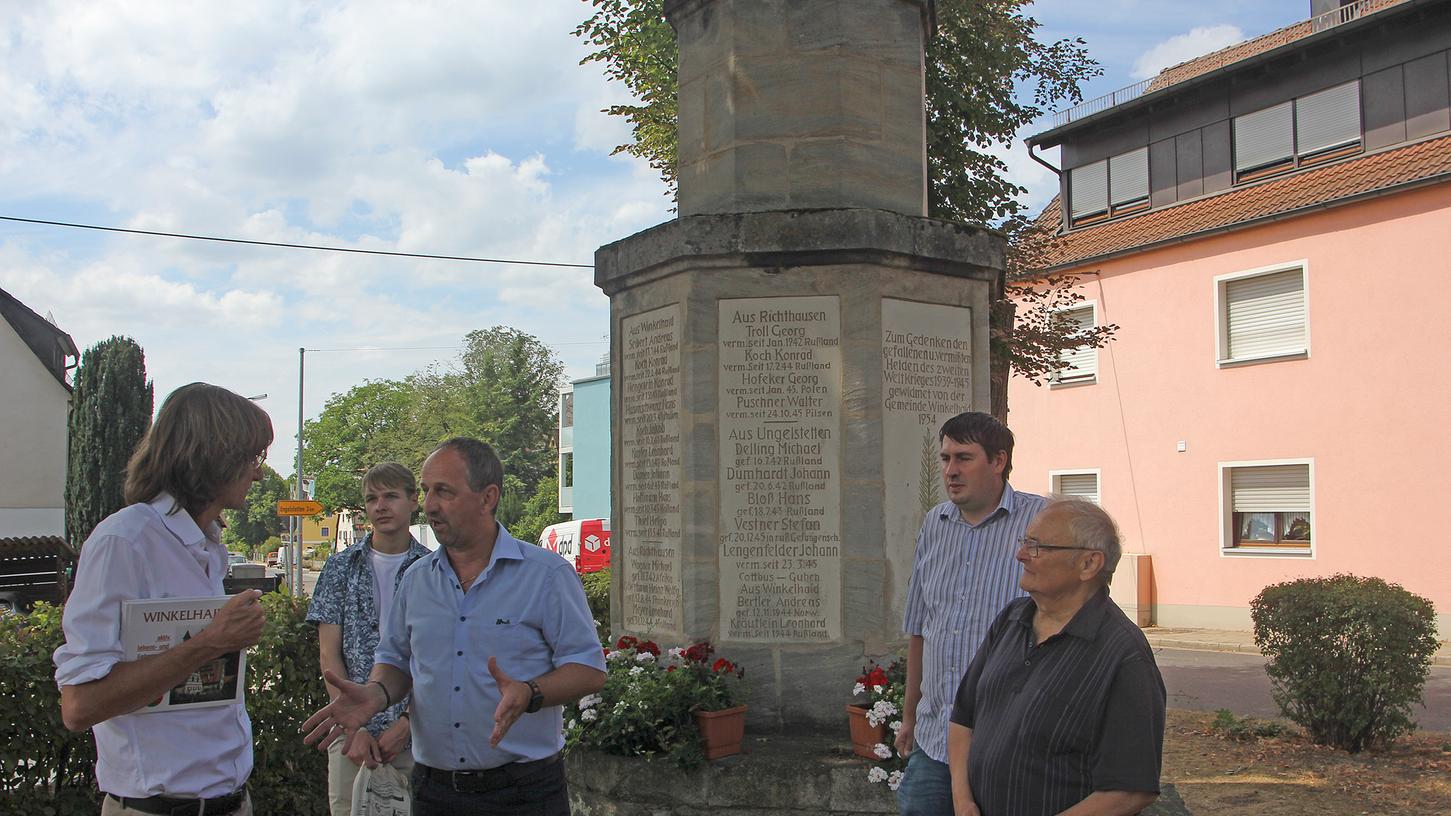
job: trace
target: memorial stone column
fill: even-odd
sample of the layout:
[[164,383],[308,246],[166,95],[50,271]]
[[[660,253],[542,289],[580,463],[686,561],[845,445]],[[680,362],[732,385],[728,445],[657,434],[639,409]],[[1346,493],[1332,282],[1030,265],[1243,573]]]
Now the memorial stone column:
[[936,431],[952,414],[988,406],[988,306],[992,282],[1003,265],[1003,240],[994,232],[927,218],[922,48],[933,27],[931,0],[667,0],[664,8],[680,42],[679,218],[598,249],[595,281],[611,298],[613,569],[611,630],[677,645],[709,638],[721,653],[748,667],[752,727],[816,725],[841,728],[852,679],[867,659],[888,657],[906,646],[900,629],[917,530],[926,509],[942,500]]

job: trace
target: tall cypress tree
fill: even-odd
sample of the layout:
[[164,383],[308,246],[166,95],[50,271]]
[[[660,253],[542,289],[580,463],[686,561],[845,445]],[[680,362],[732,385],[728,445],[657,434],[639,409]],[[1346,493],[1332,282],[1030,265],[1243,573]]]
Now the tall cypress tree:
[[66,492],[66,528],[69,540],[78,548],[101,520],[124,506],[123,488],[126,464],[151,422],[154,403],[153,384],[147,380],[143,350],[132,338],[115,336],[97,344],[83,353],[74,386],[68,423],[69,436]]

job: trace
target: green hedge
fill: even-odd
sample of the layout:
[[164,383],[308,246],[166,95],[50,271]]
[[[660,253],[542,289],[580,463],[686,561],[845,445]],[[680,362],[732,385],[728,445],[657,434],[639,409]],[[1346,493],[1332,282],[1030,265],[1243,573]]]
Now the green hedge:
[[1266,658],[1274,698],[1287,718],[1303,726],[1314,741],[1356,753],[1365,748],[1382,746],[1415,728],[1411,715],[1412,705],[1422,702],[1422,692],[1437,645],[1433,604],[1428,600],[1378,578],[1363,578],[1343,574],[1325,578],[1299,580],[1268,586],[1251,603],[1255,641]]
[[[60,608],[41,603],[30,615],[0,615],[0,815],[92,816],[99,811],[99,795],[94,785],[95,745],[89,732],[75,734],[63,729],[51,655],[63,641]],[[253,723],[255,767],[249,783],[256,814],[324,815],[328,812],[326,790],[326,755],[301,743],[300,724],[328,700],[320,675],[316,629],[304,620],[308,601],[272,592],[261,599],[269,615],[259,646],[248,653],[248,708]]]
[[610,639],[610,604],[611,572],[608,568],[581,576],[589,608],[596,623],[597,633],[603,643],[608,643]]
[[99,799],[93,783],[95,748],[90,732],[77,734],[67,731],[61,723],[59,698],[51,655],[63,642],[60,608],[41,602],[31,614],[0,614],[0,814],[7,816],[25,814],[55,814],[61,816],[99,813]]

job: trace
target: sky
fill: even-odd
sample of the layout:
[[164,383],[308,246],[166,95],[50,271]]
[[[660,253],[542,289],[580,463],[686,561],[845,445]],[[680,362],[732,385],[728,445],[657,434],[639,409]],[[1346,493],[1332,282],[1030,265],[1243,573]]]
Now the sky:
[[[589,264],[596,248],[672,218],[662,181],[643,162],[610,152],[629,137],[627,127],[599,111],[629,97],[594,64],[578,64],[588,50],[571,32],[593,8],[584,0],[435,0],[427,2],[259,0],[243,3],[174,3],[125,0],[0,0],[0,216],[254,240],[499,259]],[[69,333],[82,350],[112,335],[127,335],[142,345],[158,399],[187,382],[205,380],[262,400],[276,431],[268,462],[282,474],[292,473],[299,398],[299,348],[307,348],[303,413],[315,418],[329,397],[357,385],[452,362],[467,331],[503,324],[528,332],[555,350],[572,378],[588,376],[608,349],[608,304],[588,269],[389,258],[136,236],[0,221],[0,286]],[[1089,99],[1152,76],[1159,69],[1308,17],[1310,0],[1038,0],[1028,11],[1041,23],[1040,40],[1081,37],[1105,73],[1084,87]],[[1017,144],[1001,151],[1030,208],[1040,208],[1054,194],[1057,181]]]

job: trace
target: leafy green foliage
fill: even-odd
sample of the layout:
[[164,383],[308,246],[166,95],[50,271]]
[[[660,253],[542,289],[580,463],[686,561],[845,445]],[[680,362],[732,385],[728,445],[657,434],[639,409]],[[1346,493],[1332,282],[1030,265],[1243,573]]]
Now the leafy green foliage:
[[264,463],[262,480],[251,484],[246,497],[246,506],[240,510],[224,510],[227,527],[223,533],[223,542],[231,550],[251,554],[256,552],[269,538],[278,537],[287,530],[287,519],[277,515],[276,506],[278,501],[291,498],[290,483]]
[[663,17],[663,0],[589,0],[596,10],[590,18],[579,25],[573,33],[597,49],[583,59],[580,63],[598,62],[603,64],[607,77],[623,83],[639,104],[614,105],[604,110],[608,115],[624,117],[631,126],[634,141],[614,148],[611,155],[622,153],[645,159],[666,183],[666,195],[675,195],[678,152],[677,42],[674,32]]
[[151,423],[154,401],[153,384],[146,379],[144,352],[131,338],[114,336],[84,351],[76,377],[68,421],[68,456],[65,494],[67,535],[77,550],[101,520],[125,506],[124,485],[126,464]]
[[[554,471],[556,461],[558,388],[563,376],[563,366],[551,350],[534,337],[506,326],[469,332],[456,364],[449,368],[429,367],[400,380],[373,380],[331,397],[317,419],[306,422],[303,471],[316,478],[316,498],[331,511],[346,507],[362,510],[362,476],[375,464],[394,460],[418,473],[425,458],[439,442],[452,436],[474,436],[492,444],[515,483],[505,483],[505,497],[520,499],[534,495],[541,480]],[[508,527],[520,515],[505,516],[501,506],[501,519]],[[520,511],[526,501],[512,506]]]
[[556,476],[548,476],[540,481],[534,493],[518,506],[516,515],[506,519],[502,506],[499,518],[517,539],[536,544],[547,526],[568,520],[558,510],[558,484]]
[[1437,643],[1432,602],[1384,580],[1341,574],[1327,578],[1305,579],[1268,586],[1251,603],[1255,642],[1266,658],[1274,698],[1287,718],[1304,727],[1313,741],[1357,753],[1366,748],[1380,747],[1415,729],[1410,706],[1420,701]]
[[[90,732],[75,734],[63,729],[51,655],[63,642],[62,609],[42,602],[29,615],[0,615],[0,816],[39,814],[89,816],[99,811],[99,795],[94,784],[95,744]],[[326,796],[326,755],[302,743],[298,725],[328,701],[320,673],[316,628],[305,620],[308,600],[271,592],[261,598],[268,617],[259,645],[248,653],[246,700],[254,734],[254,770],[249,782],[255,812],[323,816],[328,812]]]
[[96,752],[90,732],[71,733],[61,724],[59,696],[50,655],[64,640],[61,625],[61,608],[42,602],[30,614],[0,614],[0,816],[47,813],[59,816],[89,816],[99,811],[99,795],[92,781]]
[[319,663],[316,627],[305,620],[309,598],[296,598],[280,593],[268,593],[261,600],[268,616],[260,643],[248,653],[247,704],[253,727],[255,769],[249,784],[255,813],[294,814],[301,816],[324,816],[329,812],[326,794],[327,762],[326,753],[303,744],[299,726],[305,719],[329,702]]
[[586,598],[599,635],[602,643],[608,643],[610,631],[610,610],[611,570],[607,568],[581,576]]
[[[1023,12],[1032,0],[937,0],[937,34],[927,45],[925,71],[929,216],[1004,230],[1012,247],[1022,242],[1018,265],[1031,269],[1048,237],[1034,230],[1019,197],[1027,190],[1006,178],[1007,166],[999,156],[1012,145],[1021,129],[1058,104],[1081,102],[1080,84],[1103,73],[1079,38],[1043,43],[1035,38],[1040,23]],[[604,109],[630,122],[633,141],[614,150],[646,159],[666,183],[668,195],[675,194],[678,156],[678,48],[674,33],[663,15],[662,0],[588,0],[595,12],[572,32],[594,49],[581,63],[600,62],[609,78],[622,82],[638,102]],[[1081,335],[1062,318],[1061,307],[1084,299],[1072,291],[1072,279],[1052,279],[1033,287],[999,285],[992,307],[992,413],[1005,419],[1007,381],[1014,372],[1040,385],[1059,367],[1059,354],[1086,344],[1101,347],[1111,340],[1118,326],[1103,326]],[[1016,279],[1011,262],[1007,281]],[[1024,306],[1015,309],[1014,299],[1024,299]]]
[[1285,727],[1281,722],[1274,720],[1264,720],[1251,717],[1239,717],[1228,709],[1217,709],[1215,719],[1209,724],[1212,730],[1230,739],[1241,742],[1252,742],[1259,739],[1280,737],[1285,733]]

